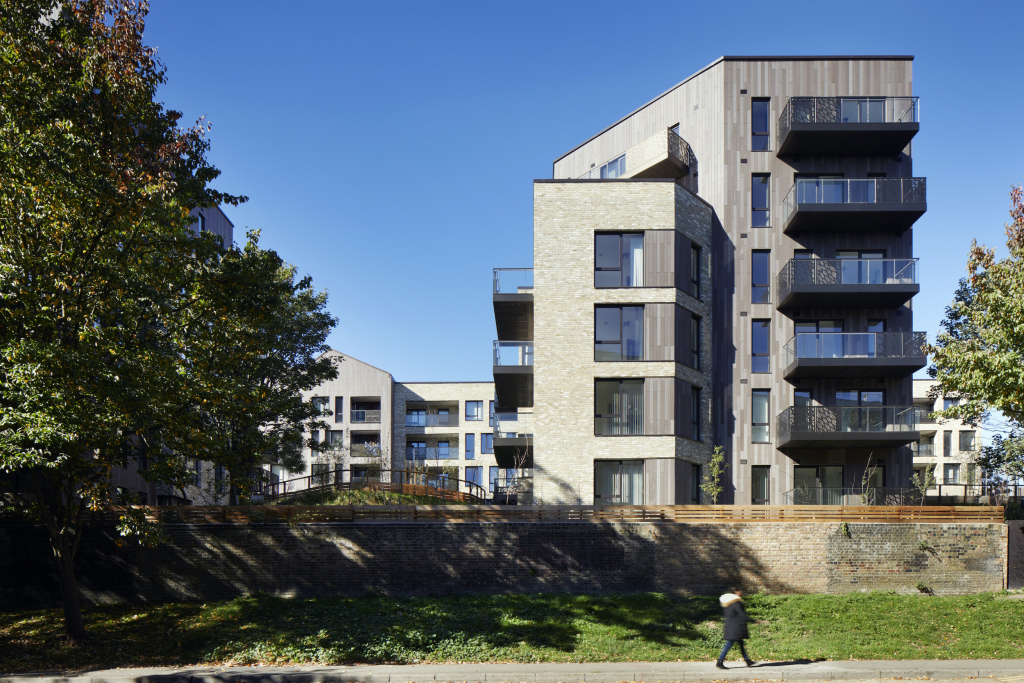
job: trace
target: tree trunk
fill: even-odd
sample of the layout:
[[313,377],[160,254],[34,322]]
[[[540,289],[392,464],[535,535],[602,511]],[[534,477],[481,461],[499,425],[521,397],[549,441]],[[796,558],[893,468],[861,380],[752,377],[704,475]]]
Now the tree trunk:
[[79,594],[73,564],[73,559],[69,557],[67,551],[62,552],[55,543],[55,552],[60,574],[60,582],[66,631],[69,641],[80,642],[85,638],[85,629],[80,604]]

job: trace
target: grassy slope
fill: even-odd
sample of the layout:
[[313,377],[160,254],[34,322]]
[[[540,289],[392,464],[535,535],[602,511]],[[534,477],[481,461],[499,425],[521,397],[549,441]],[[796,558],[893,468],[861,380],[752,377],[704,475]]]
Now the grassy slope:
[[[528,595],[290,600],[259,596],[218,603],[177,603],[148,606],[107,606],[86,610],[91,642],[75,649],[62,645],[60,610],[30,611],[0,614],[0,670],[24,671],[41,669],[215,663],[307,663],[488,661],[535,662],[711,660],[721,646],[720,611],[715,597],[673,598],[658,594],[644,593],[600,596]],[[901,596],[877,593],[842,596],[750,596],[747,601],[749,616],[766,623],[751,626],[750,654],[757,659],[905,659],[1024,658],[1024,604],[1018,601],[996,601],[991,594],[959,597]]]

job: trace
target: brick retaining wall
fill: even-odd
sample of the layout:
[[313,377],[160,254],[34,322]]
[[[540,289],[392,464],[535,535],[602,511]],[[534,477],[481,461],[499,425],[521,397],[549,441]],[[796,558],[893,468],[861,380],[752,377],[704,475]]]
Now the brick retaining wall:
[[[116,530],[106,527],[86,528],[77,563],[83,595],[90,602],[224,599],[255,591],[294,596],[359,595],[373,590],[399,594],[479,592],[587,592],[655,590],[681,594],[714,593],[737,584],[776,593],[843,593],[861,590],[916,592],[919,583],[941,595],[1001,590],[1005,584],[1008,528],[1002,524],[849,524],[845,529],[839,523],[505,523],[431,523],[261,524],[166,525],[171,542],[152,549],[116,545]],[[28,526],[0,526],[0,606],[55,604],[60,597],[52,557],[42,528]]]

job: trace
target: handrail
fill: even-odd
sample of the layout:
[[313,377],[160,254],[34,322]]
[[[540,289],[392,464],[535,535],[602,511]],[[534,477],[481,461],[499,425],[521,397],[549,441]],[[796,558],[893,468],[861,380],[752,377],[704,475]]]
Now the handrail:
[[533,292],[533,268],[493,268],[493,294],[527,294]]
[[784,349],[786,366],[799,359],[891,358],[925,358],[926,332],[858,332],[854,333],[832,332],[798,332],[786,342]]
[[794,124],[879,123],[919,123],[919,96],[890,97],[878,96],[832,96],[830,97],[790,97],[778,119],[777,140],[779,147]]
[[869,285],[910,285],[918,283],[918,258],[868,259],[831,259],[813,258],[797,259],[789,259],[780,271],[777,280],[781,301],[796,286]]
[[882,204],[925,203],[927,196],[926,177],[910,177],[908,178],[798,178],[783,200],[783,225],[800,204]]
[[[375,522],[381,523],[464,522],[583,522],[608,524],[620,522],[693,523],[837,523],[938,523],[1003,524],[1004,506],[843,506],[699,505],[631,506],[558,505],[542,506],[464,505],[412,506],[279,506],[237,506],[203,507],[196,506],[158,507],[131,506],[145,511],[147,519],[154,522],[200,524],[307,523],[342,523]],[[96,511],[86,517],[86,522],[93,525],[114,525],[129,507],[117,506]]]
[[962,499],[987,497],[996,499],[1003,502],[1024,497],[1024,486],[989,484],[943,484],[935,482],[922,496],[921,490],[915,487],[797,487],[785,492],[783,498],[787,505],[858,505],[899,506],[927,504],[929,500],[939,501],[943,498],[955,498]]
[[908,432],[917,430],[916,411],[914,406],[872,406],[789,406],[777,416],[777,431],[780,442],[785,441],[792,432],[826,433],[853,432]]
[[[479,484],[447,475],[414,470],[378,470],[375,477],[369,476],[355,477],[351,468],[328,471],[271,483],[265,483],[259,492],[268,500],[275,500],[283,497],[321,490],[349,490],[363,486],[400,493],[409,487],[423,487],[429,492],[417,492],[416,495],[426,495],[465,502],[483,502],[487,497],[487,490]],[[461,492],[464,486],[468,493]],[[456,448],[454,457],[458,457]]]
[[534,341],[502,341],[494,340],[493,345],[493,366],[532,366],[534,362]]
[[[679,160],[691,173],[695,171],[697,162],[696,157],[687,141],[673,130],[669,128],[657,132],[640,142],[630,147],[625,151],[607,159],[591,168],[577,177],[577,179],[600,179],[600,169],[611,162],[624,156],[624,173],[628,174],[633,170],[667,152]],[[664,134],[664,143],[660,140]]]

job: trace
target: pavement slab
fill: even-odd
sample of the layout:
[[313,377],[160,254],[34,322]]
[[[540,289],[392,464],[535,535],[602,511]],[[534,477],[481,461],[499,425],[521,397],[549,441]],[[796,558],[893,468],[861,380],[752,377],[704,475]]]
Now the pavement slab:
[[281,667],[240,666],[236,667],[198,667],[96,670],[68,675],[62,672],[40,672],[21,674],[0,674],[0,683],[432,683],[448,681],[458,683],[592,683],[718,681],[727,682],[749,681],[756,682],[782,681],[875,683],[879,681],[914,680],[960,681],[986,679],[994,683],[1024,683],[1024,660],[807,661],[761,662],[752,668],[728,661],[726,670],[717,669],[712,662],[685,662],[645,663],[641,662],[576,664],[558,663],[517,664],[509,663],[319,666]]

